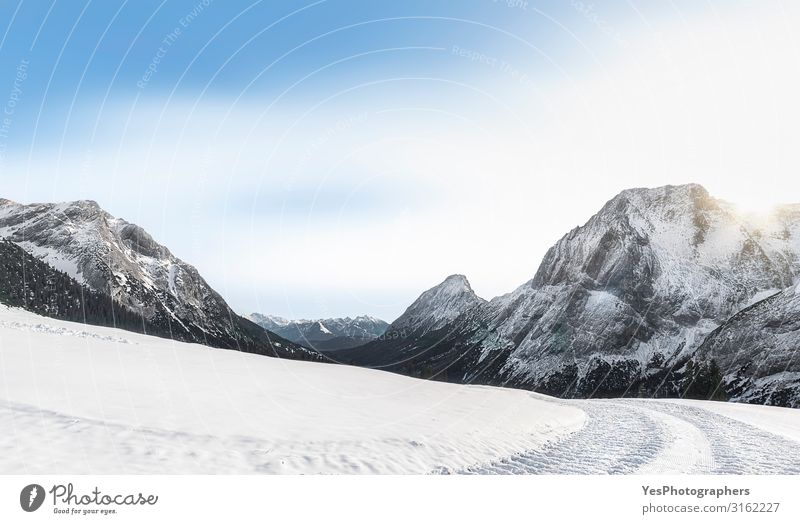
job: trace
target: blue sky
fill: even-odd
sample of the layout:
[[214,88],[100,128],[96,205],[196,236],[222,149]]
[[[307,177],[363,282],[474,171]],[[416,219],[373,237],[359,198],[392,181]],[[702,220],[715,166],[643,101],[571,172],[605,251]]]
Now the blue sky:
[[796,201],[797,68],[798,46],[791,29],[798,20],[797,6],[784,2],[602,2],[510,0],[440,1],[199,2],[195,1],[0,2],[0,98],[6,113],[0,139],[1,196],[24,202],[94,198],[111,213],[142,225],[183,259],[193,263],[239,312],[261,311],[290,317],[371,314],[392,320],[422,291],[453,273],[465,273],[486,298],[510,291],[531,277],[547,247],[625,187],[698,181],[720,196],[757,209],[782,198]]

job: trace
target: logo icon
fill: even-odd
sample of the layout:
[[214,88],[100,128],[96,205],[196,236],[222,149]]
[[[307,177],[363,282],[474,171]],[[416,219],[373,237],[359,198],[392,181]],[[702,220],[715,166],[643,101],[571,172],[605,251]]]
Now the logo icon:
[[34,483],[23,488],[20,494],[20,504],[23,510],[27,512],[34,512],[41,506],[45,498],[45,489],[40,485]]

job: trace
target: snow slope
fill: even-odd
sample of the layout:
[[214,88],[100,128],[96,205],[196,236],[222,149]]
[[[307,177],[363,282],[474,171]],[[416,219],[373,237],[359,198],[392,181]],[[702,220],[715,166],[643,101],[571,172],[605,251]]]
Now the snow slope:
[[0,305],[0,459],[0,473],[422,473],[457,469],[544,445],[580,428],[585,420],[582,410],[550,402],[528,392],[421,381],[386,373],[348,367],[283,360],[155,338],[118,330],[58,321]]
[[677,400],[561,400],[519,390],[424,381],[373,370],[270,358],[46,318],[0,305],[0,470],[2,474],[76,473],[445,473],[518,474],[567,473],[593,474],[666,473],[800,474],[800,410],[765,406]]

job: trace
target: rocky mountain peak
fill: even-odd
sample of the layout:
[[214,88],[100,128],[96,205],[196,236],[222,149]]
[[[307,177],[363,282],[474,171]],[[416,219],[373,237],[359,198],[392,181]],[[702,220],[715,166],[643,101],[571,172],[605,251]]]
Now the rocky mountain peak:
[[188,330],[208,331],[208,335],[223,335],[226,328],[218,324],[217,320],[228,315],[229,308],[222,298],[210,288],[194,267],[174,257],[165,247],[160,245],[141,227],[113,217],[91,199],[50,204],[6,205],[0,215],[0,231],[12,241],[41,260],[63,271],[93,289],[109,294],[122,305],[156,323],[174,323]]
[[447,277],[438,287],[449,292],[459,293],[466,292],[472,292],[472,289],[468,280],[463,274],[454,274]]
[[[454,276],[422,294],[392,326],[394,330],[406,329],[406,336],[377,341],[361,352],[351,351],[348,362],[374,363],[417,376],[435,370],[453,380],[525,387],[566,396],[629,395],[638,392],[679,394],[682,370],[690,359],[713,355],[722,370],[731,395],[741,398],[762,398],[760,391],[776,385],[784,391],[800,391],[800,372],[786,358],[798,341],[785,330],[797,326],[796,290],[800,273],[800,214],[795,206],[780,206],[771,221],[756,227],[725,201],[714,198],[698,184],[622,190],[585,223],[569,232],[548,250],[533,280],[486,304],[476,297],[463,277]],[[781,393],[768,401],[793,406],[800,397]],[[753,344],[753,332],[775,335],[766,344]],[[728,376],[749,361],[757,363],[734,379]],[[697,350],[712,332],[717,333],[705,347]],[[776,373],[781,368],[796,373],[784,381],[786,373]],[[435,329],[435,338],[424,336]],[[783,349],[770,355],[770,348]],[[757,367],[769,359],[771,365]]]
[[[167,334],[173,338],[248,352],[300,359],[320,360],[319,354],[274,335],[233,313],[222,297],[209,286],[194,267],[172,255],[168,249],[154,240],[143,228],[112,216],[92,200],[24,205],[0,199],[0,236],[35,258],[40,266],[54,268],[74,279],[75,283],[111,299],[115,307],[125,309],[130,316],[137,317],[158,333]],[[116,318],[111,311],[94,312],[100,318]]]
[[390,327],[394,330],[406,330],[416,332],[426,332],[441,328],[462,314],[487,302],[475,294],[467,279],[464,275],[455,274],[448,277],[440,284],[423,292],[420,296]]
[[103,210],[100,206],[95,200],[87,199],[80,199],[82,200],[71,201],[65,202],[61,204],[55,204],[56,206],[61,205],[70,208],[90,209],[97,210]]
[[614,225],[632,229],[644,234],[649,234],[660,229],[679,226],[688,232],[703,234],[709,223],[721,218],[735,222],[731,206],[711,196],[705,188],[699,184],[673,185],[651,188],[637,188],[624,190],[607,202],[599,212],[590,219],[586,226]]
[[283,317],[272,315],[266,315],[259,313],[253,313],[248,316],[248,319],[257,324],[260,325],[266,329],[275,330],[275,328],[285,327],[291,323],[291,321]]

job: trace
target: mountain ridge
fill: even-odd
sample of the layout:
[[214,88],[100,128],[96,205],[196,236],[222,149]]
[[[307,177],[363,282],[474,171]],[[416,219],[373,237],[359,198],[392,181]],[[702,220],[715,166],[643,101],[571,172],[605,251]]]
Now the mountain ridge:
[[[614,396],[638,394],[675,396],[683,394],[692,358],[707,336],[746,305],[794,284],[800,271],[800,221],[796,205],[780,206],[762,226],[736,213],[733,205],[713,197],[699,184],[625,190],[611,199],[582,226],[572,229],[549,249],[531,279],[513,291],[466,309],[428,333],[412,331],[392,340],[383,340],[337,355],[346,363],[379,367],[413,375],[521,387],[563,396]],[[435,317],[435,307],[417,310],[415,315]],[[732,383],[731,371],[725,368],[725,382]],[[741,391],[730,391],[744,399]]]
[[20,204],[7,199],[0,199],[0,235],[44,263],[68,275],[78,283],[110,297],[113,302],[138,315],[157,330],[179,340],[263,354],[314,360],[323,359],[317,353],[268,332],[236,314],[193,266],[175,257],[168,248],[158,243],[140,226],[115,217],[103,209],[93,200],[53,203]]
[[[181,340],[291,358],[322,360],[318,350],[337,362],[385,369],[420,377],[525,388],[566,397],[609,396],[693,396],[800,406],[800,364],[795,356],[800,343],[798,280],[800,273],[800,204],[781,205],[764,217],[744,216],[730,203],[714,198],[699,184],[626,189],[609,200],[587,222],[563,235],[546,253],[530,279],[509,293],[486,300],[476,295],[465,275],[454,274],[422,293],[391,325],[369,316],[294,321],[254,313],[249,320],[235,313],[192,266],[180,260],[139,226],[112,216],[91,200],[49,204],[21,204],[0,198],[0,236],[46,265],[35,270],[72,291],[83,285],[140,317],[152,328]],[[5,266],[11,276],[20,269],[13,263]],[[72,283],[46,268],[68,275]],[[6,249],[6,258],[19,256]],[[280,330],[294,330],[290,338]]]
[[315,349],[326,350],[333,350],[350,348],[358,346],[382,336],[388,327],[388,323],[380,319],[367,315],[361,315],[354,317],[338,317],[322,319],[304,319],[290,320],[282,317],[257,313],[251,313],[247,318],[264,328],[295,342]]

